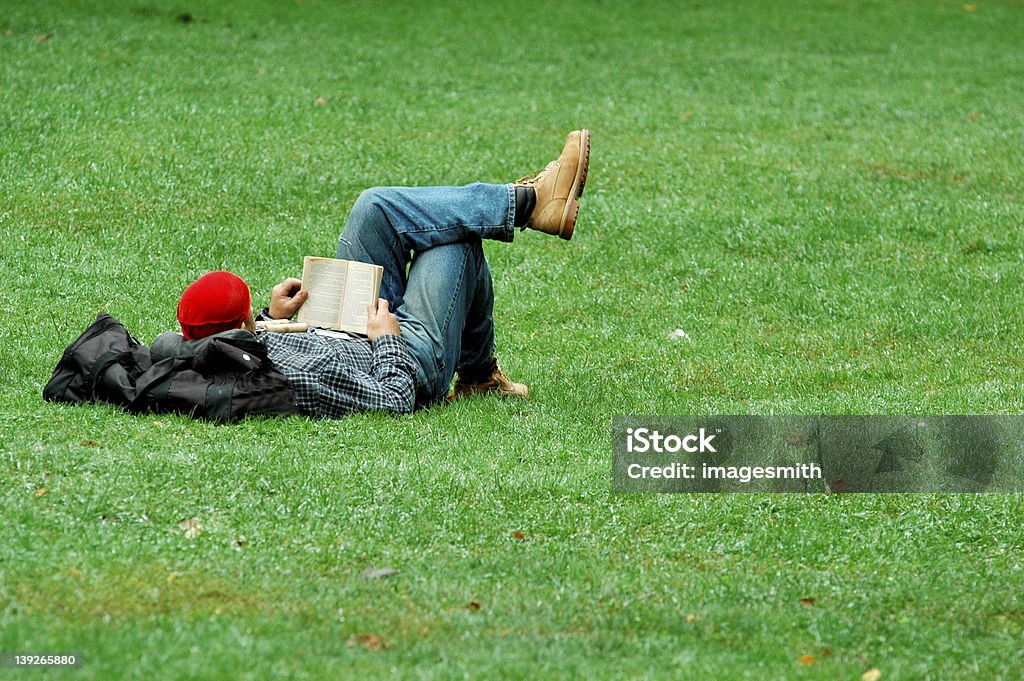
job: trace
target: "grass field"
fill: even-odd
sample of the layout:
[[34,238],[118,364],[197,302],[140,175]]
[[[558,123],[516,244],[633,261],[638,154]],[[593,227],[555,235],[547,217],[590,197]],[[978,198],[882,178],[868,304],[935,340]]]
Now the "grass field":
[[[1024,141],[1024,4],[1007,1],[565,2],[543,7],[462,2],[6,2],[0,8],[0,471],[0,651],[80,652],[80,670],[0,670],[0,678],[152,679],[299,678],[524,678],[857,679],[874,668],[888,679],[1024,678],[1024,538],[1021,496],[612,495],[609,427],[614,414],[1019,413],[1024,409],[1021,293]],[[41,390],[62,350],[103,309],[145,341],[175,327],[175,302],[186,284],[208,269],[230,268],[251,283],[257,304],[309,254],[331,255],[349,207],[361,190],[372,185],[506,182],[538,170],[560,150],[566,131],[583,125],[593,132],[593,160],[580,222],[569,244],[531,232],[486,248],[495,278],[500,356],[507,371],[534,391],[526,403],[477,399],[400,418],[369,414],[326,423],[293,418],[217,426],[172,416],[136,417],[102,406],[75,408],[42,403]],[[360,579],[367,567],[398,569],[390,579]]]

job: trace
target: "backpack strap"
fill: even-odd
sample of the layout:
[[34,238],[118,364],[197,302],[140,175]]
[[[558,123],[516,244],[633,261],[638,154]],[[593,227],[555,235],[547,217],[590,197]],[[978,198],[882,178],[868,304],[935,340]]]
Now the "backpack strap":
[[114,349],[101,354],[89,369],[89,379],[90,393],[95,395],[97,384],[101,381],[106,370],[114,364],[124,364],[123,360],[127,358],[132,358],[132,364],[137,364],[134,359],[132,350],[124,350]]

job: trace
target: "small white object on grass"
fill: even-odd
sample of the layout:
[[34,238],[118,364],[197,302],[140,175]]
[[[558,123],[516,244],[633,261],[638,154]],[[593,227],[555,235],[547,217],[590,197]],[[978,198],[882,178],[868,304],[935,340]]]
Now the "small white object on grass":
[[670,340],[691,340],[690,336],[682,329],[677,328],[672,332],[668,335]]
[[398,574],[399,571],[391,567],[387,567],[375,568],[371,566],[363,570],[359,575],[360,578],[365,579],[378,579],[390,577]]

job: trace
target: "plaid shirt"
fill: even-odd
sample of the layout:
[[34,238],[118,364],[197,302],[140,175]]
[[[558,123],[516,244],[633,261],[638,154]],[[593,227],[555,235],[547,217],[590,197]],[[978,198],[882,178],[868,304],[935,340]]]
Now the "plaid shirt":
[[298,406],[304,414],[315,417],[338,418],[357,411],[378,410],[399,413],[410,413],[415,405],[416,365],[407,350],[405,341],[401,336],[385,335],[372,342],[363,338],[336,338],[307,333],[260,333],[259,337],[266,346],[269,359],[291,381]]

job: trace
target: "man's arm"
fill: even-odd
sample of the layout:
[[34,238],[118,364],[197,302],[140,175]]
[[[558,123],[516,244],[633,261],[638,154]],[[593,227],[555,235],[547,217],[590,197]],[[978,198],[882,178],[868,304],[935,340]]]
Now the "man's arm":
[[385,333],[372,342],[372,359],[369,373],[365,373],[337,360],[327,363],[319,374],[316,387],[316,412],[318,416],[336,418],[355,411],[386,411],[396,413],[411,413],[415,407],[415,384],[417,371],[416,366],[407,350],[405,340],[399,335]]
[[[357,348],[366,346],[360,340],[338,341],[329,352],[325,346],[303,334],[266,334],[264,338],[272,361],[292,381],[300,407],[308,414],[336,419],[352,412],[374,410],[408,414],[415,408],[415,386],[417,367],[407,350],[405,341],[401,336],[397,318],[390,312],[388,303],[382,299],[377,306],[368,308],[368,333],[371,345],[370,367],[366,367],[366,359]],[[284,297],[294,297],[291,292],[283,291]]]
[[380,297],[376,306],[368,306],[367,334],[372,344],[372,362],[369,376],[372,380],[354,386],[350,383],[346,386],[357,399],[362,409],[376,409],[404,413],[412,412],[415,405],[415,387],[416,369],[407,350],[405,342],[400,333],[400,327],[396,316],[390,312],[388,301]]

